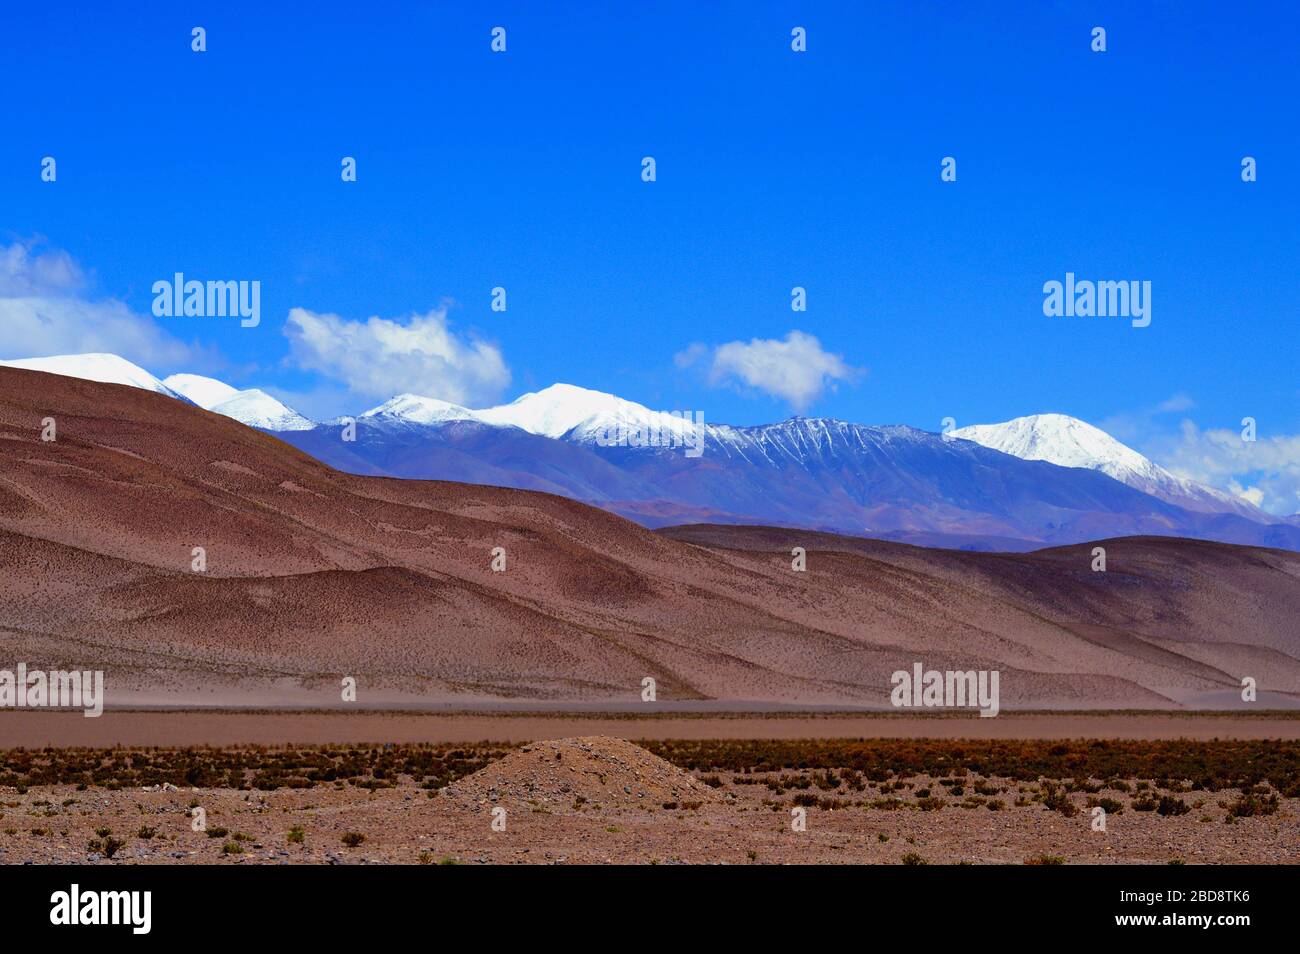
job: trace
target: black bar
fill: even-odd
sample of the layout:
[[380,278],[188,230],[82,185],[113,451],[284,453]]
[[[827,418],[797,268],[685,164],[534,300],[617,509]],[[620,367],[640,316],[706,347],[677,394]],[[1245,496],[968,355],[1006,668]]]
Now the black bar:
[[[1107,936],[1182,939],[1197,933],[1228,944],[1260,928],[1277,932],[1294,926],[1294,871],[1288,867],[1015,866],[803,868],[773,866],[686,868],[645,866],[595,872],[578,866],[430,869],[414,866],[257,866],[26,866],[0,869],[6,936],[94,934],[135,944],[237,938],[302,942],[355,939],[372,943],[405,925],[435,928],[434,935],[451,941],[450,929],[491,930],[495,947],[499,930],[572,938],[599,928],[617,938],[674,936],[689,920],[733,946],[736,938],[761,937],[783,924],[794,930],[844,929],[864,940],[973,937],[960,931],[993,931],[1010,940]],[[150,931],[137,936],[130,925],[52,925],[53,893],[80,891],[149,891]],[[1132,917],[1153,919],[1153,923],[1119,923]],[[1185,919],[1210,917],[1208,926]],[[1245,923],[1220,923],[1244,915]]]

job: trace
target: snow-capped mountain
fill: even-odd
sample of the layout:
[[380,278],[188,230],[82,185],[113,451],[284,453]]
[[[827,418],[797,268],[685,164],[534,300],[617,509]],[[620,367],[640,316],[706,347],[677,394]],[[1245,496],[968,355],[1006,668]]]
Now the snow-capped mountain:
[[[759,523],[891,538],[928,545],[1011,550],[1125,535],[1176,535],[1300,549],[1300,529],[1274,523],[1265,525],[1230,512],[1198,513],[1128,486],[1096,470],[1023,459],[967,440],[947,440],[941,435],[902,426],[875,427],[833,420],[800,418],[756,427],[704,425],[702,454],[690,456],[682,446],[601,440],[560,414],[524,420],[532,426],[554,430],[570,425],[558,439],[511,426],[485,423],[479,420],[454,420],[422,426],[377,415],[356,420],[355,440],[346,441],[334,426],[280,437],[339,469],[412,478],[446,479],[548,491],[598,505],[653,527],[683,523]],[[599,412],[582,420],[601,422]]]
[[1231,512],[1268,524],[1276,519],[1245,500],[1224,492],[1172,474],[1095,426],[1067,415],[1048,413],[1021,417],[1000,424],[974,425],[951,431],[951,437],[969,440],[1025,460],[1042,460],[1062,466],[1097,470],[1129,486],[1167,501],[1200,512]]
[[476,410],[433,398],[407,393],[399,395],[359,415],[358,421],[373,425],[402,428],[436,426],[453,421],[474,422],[498,428],[516,428],[530,434],[577,443],[605,445],[632,442],[634,447],[649,443],[644,436],[678,435],[679,439],[693,425],[683,415],[651,410],[639,404],[605,393],[565,384],[556,384],[537,392],[528,393],[508,404]]
[[173,374],[162,380],[166,386],[182,394],[201,407],[210,410],[215,406],[238,395],[240,390],[216,379],[193,374]]
[[441,400],[405,393],[393,398],[361,414],[358,419],[369,422],[421,426],[434,425],[456,420],[478,420],[478,412]]
[[565,384],[556,384],[539,391],[525,394],[509,404],[493,407],[477,412],[478,419],[488,424],[514,426],[531,433],[556,438],[561,437],[578,425],[594,417],[617,414],[623,404],[636,409],[641,407],[611,395]]
[[1099,470],[1126,483],[1134,480],[1149,483],[1158,482],[1165,473],[1149,460],[1096,427],[1078,419],[1062,414],[1048,413],[1020,417],[1000,424],[974,425],[954,430],[950,436],[970,440],[1026,460],[1044,460],[1064,466]]
[[477,410],[422,395],[401,394],[357,416],[353,434],[346,419],[317,425],[259,389],[239,390],[215,379],[179,373],[163,381],[115,355],[78,355],[4,363],[154,390],[265,430],[340,470],[397,477],[454,480],[546,491],[600,506],[653,527],[679,523],[760,523],[892,538],[928,545],[1013,550],[1132,534],[1179,535],[1300,550],[1300,528],[1219,491],[1178,478],[1090,424],[1051,413],[960,430],[949,437],[904,426],[870,426],[829,419],[802,418],[748,427],[693,422],[685,415],[656,411],[609,394],[560,383],[496,407]]
[[87,353],[0,361],[0,366],[22,368],[105,383],[120,384],[154,392],[191,403],[254,427],[274,431],[306,430],[315,427],[314,423],[259,389],[238,390],[216,379],[190,374],[174,374],[163,380],[118,355],[103,353]]
[[175,398],[182,398],[181,394],[144,369],[117,355],[105,353],[87,353],[0,361],[0,366],[21,368],[104,383],[119,384],[156,392]]
[[317,425],[267,393],[259,389],[238,390],[216,379],[192,374],[174,374],[163,380],[163,384],[207,410],[232,418],[250,426],[273,431],[297,431],[310,430]]
[[276,432],[304,431],[313,429],[318,425],[259,388],[238,391],[234,396],[211,407],[211,411],[234,419],[253,427]]
[[685,427],[682,416],[654,410],[610,394],[566,384],[556,384],[539,391],[526,394],[508,404],[474,412],[476,419],[486,424],[517,427],[530,433],[555,438],[564,438],[580,443],[608,443],[633,434],[658,433],[664,430],[679,432]]

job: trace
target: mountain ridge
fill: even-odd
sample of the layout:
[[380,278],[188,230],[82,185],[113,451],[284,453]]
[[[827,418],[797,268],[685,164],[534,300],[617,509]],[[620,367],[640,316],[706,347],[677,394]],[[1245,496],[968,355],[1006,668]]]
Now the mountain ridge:
[[[275,436],[156,392],[0,367],[0,608],[0,650],[13,657],[106,671],[107,705],[339,706],[339,674],[354,676],[364,703],[637,703],[645,676],[656,679],[660,699],[732,705],[828,705],[889,709],[890,674],[920,661],[935,669],[999,669],[1002,708],[1220,708],[1248,673],[1258,678],[1262,698],[1293,706],[1300,697],[1300,654],[1293,623],[1300,615],[1300,554],[1281,550],[1164,538],[1105,538],[1109,570],[1091,572],[1092,543],[1023,554],[968,553],[794,529],[700,525],[656,532],[563,496],[472,484],[365,477],[334,470]],[[59,419],[59,439],[42,441],[40,420],[47,414]],[[792,572],[790,549],[807,548],[806,571]],[[495,547],[509,555],[506,570],[493,571]],[[192,548],[204,547],[207,567],[196,571]],[[1076,473],[1041,462],[1022,462],[1029,468]],[[998,453],[970,444],[973,458]]]
[[[1031,415],[994,425],[974,425],[943,435],[903,425],[866,425],[830,418],[796,416],[784,421],[746,426],[704,423],[676,413],[658,412],[610,394],[559,383],[505,404],[478,410],[411,393],[400,394],[352,418],[314,423],[259,389],[235,389],[215,379],[178,373],[162,381],[112,355],[120,382],[173,395],[279,436],[328,464],[354,473],[467,481],[558,493],[611,510],[653,527],[698,520],[791,526],[968,547],[1015,550],[1126,533],[1156,533],[1300,548],[1300,528],[1294,520],[1274,517],[1231,495],[1176,477],[1091,424],[1060,414]],[[47,371],[60,365],[75,376],[86,372],[83,356],[37,359]]]
[[1056,413],[1022,416],[999,424],[973,425],[952,431],[951,436],[972,441],[1027,460],[1043,460],[1060,465],[1098,470],[1130,486],[1179,505],[1208,512],[1225,510],[1267,523],[1269,515],[1245,500],[1173,474],[1095,426],[1076,418]]

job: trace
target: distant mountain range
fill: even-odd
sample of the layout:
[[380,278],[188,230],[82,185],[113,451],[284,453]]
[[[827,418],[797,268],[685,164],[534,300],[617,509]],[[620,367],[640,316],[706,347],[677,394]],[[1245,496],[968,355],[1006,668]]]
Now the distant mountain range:
[[351,419],[315,423],[259,389],[238,390],[212,378],[180,374],[161,380],[115,355],[72,355],[0,363],[157,391],[271,433],[337,469],[359,474],[458,481],[551,492],[603,507],[651,527],[690,523],[776,525],[967,549],[1021,550],[1133,534],[1180,536],[1300,550],[1298,521],[1268,514],[1246,501],[1170,473],[1090,424],[1059,414],[1034,415],[999,424],[969,426],[944,435],[904,426],[870,426],[816,417],[748,427],[692,423],[689,417],[653,410],[611,395],[560,383],[494,408],[474,410],[428,397],[404,393]]
[[[809,705],[890,710],[891,673],[901,669],[998,670],[1002,709],[1220,709],[1241,707],[1242,677],[1257,679],[1260,709],[1300,705],[1300,553],[1165,537],[1106,538],[1107,572],[1091,571],[1093,542],[1026,553],[972,553],[795,529],[701,524],[653,531],[567,497],[462,483],[365,477],[333,470],[270,434],[156,391],[0,367],[0,657],[106,672],[107,706],[341,707],[340,677],[355,677],[362,705],[377,707],[640,707],[643,678],[655,678],[659,702],[744,712]],[[966,502],[1005,481],[987,460],[1017,460],[965,441],[917,440],[905,429],[879,429],[881,454],[905,453],[881,472],[902,475],[953,448],[989,486],[958,491]],[[1018,475],[1075,474],[1141,496],[1102,474],[1024,461]],[[495,429],[549,446],[570,446],[514,427]],[[57,441],[42,440],[47,415],[57,420]],[[807,550],[802,573],[792,568],[792,548]],[[842,442],[821,434],[824,453]],[[493,567],[498,546],[509,566]]]

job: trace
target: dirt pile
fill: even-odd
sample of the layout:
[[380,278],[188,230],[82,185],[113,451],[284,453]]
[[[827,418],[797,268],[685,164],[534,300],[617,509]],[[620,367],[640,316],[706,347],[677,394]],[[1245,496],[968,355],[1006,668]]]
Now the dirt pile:
[[470,805],[498,804],[561,809],[584,807],[612,807],[642,805],[657,807],[674,802],[713,802],[718,798],[714,790],[672,764],[625,740],[598,736],[535,742],[515,750],[493,764],[450,785],[444,792],[451,799]]

